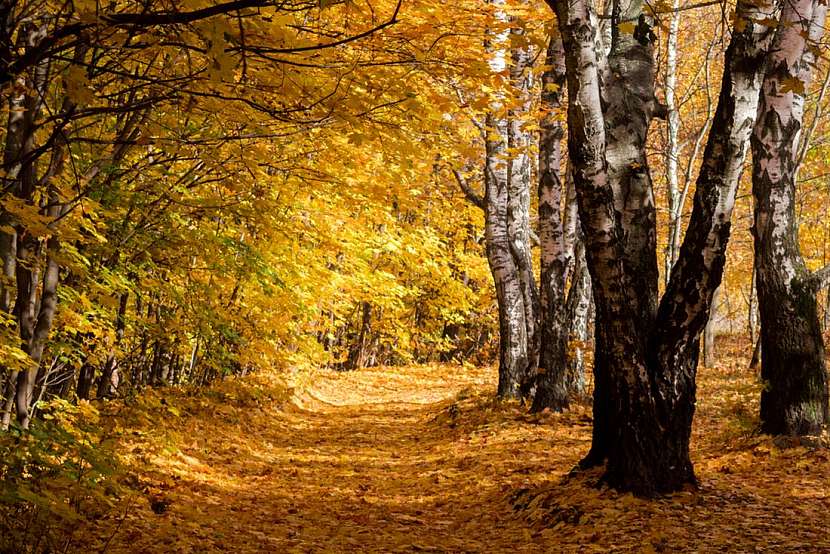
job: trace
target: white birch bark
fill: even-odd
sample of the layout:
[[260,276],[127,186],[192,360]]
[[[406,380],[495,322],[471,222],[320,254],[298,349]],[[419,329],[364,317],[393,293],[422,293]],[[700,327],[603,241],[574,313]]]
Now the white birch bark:
[[[515,247],[511,233],[511,174],[507,152],[509,127],[503,93],[499,91],[492,100],[485,121],[485,164],[484,173],[485,195],[485,238],[488,261],[494,280],[499,311],[500,349],[498,395],[502,398],[519,398],[522,393],[521,388],[522,380],[527,377],[529,363],[528,352],[528,329],[526,321],[525,290],[522,285],[519,267],[513,253]],[[493,74],[503,74],[507,69],[507,48],[508,30],[489,31],[486,40],[486,49],[489,57],[488,62]],[[495,21],[501,25],[507,21],[503,0],[493,0]],[[524,229],[519,225],[519,233]]]
[[680,13],[677,9],[679,5],[679,0],[673,0],[668,32],[667,36],[665,86],[665,99],[667,114],[666,145],[665,158],[666,184],[669,219],[667,242],[664,261],[664,279],[667,284],[676,257],[679,244],[679,235],[676,231],[680,222],[679,199],[678,164],[680,152],[678,141],[678,135],[680,119],[676,102],[677,70],[677,47]]
[[[508,163],[508,229],[511,251],[516,264],[523,296],[524,316],[527,338],[529,372],[535,372],[538,363],[539,349],[539,294],[533,270],[533,261],[531,253],[530,208],[531,174],[531,162],[529,152],[532,141],[531,133],[526,129],[530,121],[532,78],[532,48],[523,41],[524,31],[519,20],[513,18],[510,33],[513,46],[510,53],[511,62],[509,70],[512,92],[515,96],[511,101],[511,107],[508,111],[507,147]],[[532,375],[526,375],[524,379],[530,379]],[[530,380],[524,386],[530,386]]]
[[805,99],[812,77],[816,46],[822,37],[827,7],[817,0],[787,0],[767,61],[768,70],[764,81],[752,143],[753,159],[754,237],[762,347],[761,376],[765,383],[761,396],[761,429],[768,433],[793,435],[818,434],[830,417],[823,339],[818,315],[816,294],[820,283],[807,270],[800,252],[797,219],[796,176]]

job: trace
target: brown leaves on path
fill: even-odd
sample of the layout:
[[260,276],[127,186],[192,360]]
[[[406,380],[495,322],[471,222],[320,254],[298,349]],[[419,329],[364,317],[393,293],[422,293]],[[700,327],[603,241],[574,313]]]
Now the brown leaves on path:
[[182,415],[170,418],[165,449],[136,440],[129,446],[140,491],[122,520],[114,515],[89,528],[90,548],[99,547],[117,529],[107,552],[802,552],[830,551],[830,456],[826,450],[798,447],[781,450],[770,438],[753,436],[751,420],[757,389],[746,369],[735,367],[702,370],[693,449],[701,488],[649,502],[597,487],[598,471],[567,475],[590,444],[590,407],[580,406],[565,414],[528,415],[520,405],[493,402],[494,369],[432,365],[401,368],[377,368],[348,373],[318,372],[303,393],[288,401],[275,378],[262,375],[225,383],[207,397],[175,396],[166,401]]

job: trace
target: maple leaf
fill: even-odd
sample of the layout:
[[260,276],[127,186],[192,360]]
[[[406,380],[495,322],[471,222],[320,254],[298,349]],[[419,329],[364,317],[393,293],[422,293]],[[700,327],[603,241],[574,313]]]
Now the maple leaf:
[[785,93],[787,92],[791,92],[797,95],[805,95],[805,83],[797,77],[792,76],[782,79],[780,82],[780,91]]

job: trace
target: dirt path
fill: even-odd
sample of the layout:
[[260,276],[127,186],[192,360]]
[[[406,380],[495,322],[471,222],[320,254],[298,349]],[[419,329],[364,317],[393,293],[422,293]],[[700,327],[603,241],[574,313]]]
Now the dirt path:
[[208,399],[179,399],[183,410],[169,439],[176,442],[172,452],[135,450],[143,490],[122,519],[110,515],[97,532],[101,537],[116,530],[107,552],[476,552],[739,551],[756,552],[830,551],[830,464],[826,453],[792,449],[780,452],[763,440],[737,436],[729,428],[717,425],[732,408],[703,400],[701,417],[708,442],[696,440],[701,489],[650,503],[590,486],[597,474],[562,479],[590,444],[590,421],[585,406],[564,415],[527,416],[517,405],[503,406],[491,402],[492,371],[477,369],[415,367],[318,375],[304,393],[289,402],[265,379],[230,384]]

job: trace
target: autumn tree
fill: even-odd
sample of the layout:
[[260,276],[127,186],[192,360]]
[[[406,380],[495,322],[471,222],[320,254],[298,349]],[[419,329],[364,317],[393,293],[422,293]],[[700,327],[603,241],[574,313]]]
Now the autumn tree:
[[[366,295],[384,289],[390,294],[375,294],[384,361],[432,357],[456,346],[442,337],[445,321],[481,317],[482,332],[472,344],[486,343],[491,319],[478,306],[478,245],[455,219],[438,226],[434,217],[413,218],[414,205],[426,196],[421,178],[432,163],[413,154],[439,148],[432,131],[440,124],[446,132],[451,107],[439,93],[422,99],[413,91],[462,73],[446,62],[447,43],[464,40],[465,33],[438,34],[435,10],[424,9],[400,29],[401,2],[304,4],[289,7],[274,1],[242,0],[204,6],[192,3],[78,2],[2,2],[2,73],[8,120],[4,129],[3,196],[0,232],[5,277],[2,281],[4,428],[13,420],[27,427],[38,400],[52,395],[85,397],[118,395],[128,388],[186,382],[206,384],[223,375],[286,362],[294,356],[324,364],[339,355],[339,348],[326,350],[327,338],[341,328],[355,299],[355,280]],[[359,229],[354,240],[333,240],[345,231]],[[437,199],[442,193],[437,184],[426,184]],[[384,175],[375,189],[361,186]],[[423,279],[432,271],[432,289]]]
[[496,87],[481,121],[476,122],[484,143],[483,194],[477,194],[459,170],[453,170],[456,180],[467,197],[484,212],[486,253],[496,291],[499,322],[499,372],[498,397],[506,399],[528,397],[532,391],[539,354],[539,295],[531,252],[530,208],[531,204],[530,183],[532,173],[529,149],[532,138],[526,126],[530,112],[533,68],[531,45],[517,16],[508,13],[502,1],[491,2],[491,15],[485,30],[485,51],[492,76],[500,81],[507,80],[509,87]]
[[658,302],[654,207],[645,148],[650,120],[662,111],[654,96],[654,31],[641,3],[615,4],[611,46],[606,57],[596,51],[596,21],[589,3],[550,2],[557,16],[565,50],[568,91],[568,143],[597,311],[597,347],[595,373],[593,446],[583,464],[592,465],[607,460],[607,479],[613,485],[642,494],[676,490],[695,479],[689,453],[700,335],[708,317],[712,296],[721,279],[730,226],[729,221],[763,76],[761,63],[772,36],[770,21],[778,16],[775,4],[738,3],[731,41],[725,55],[725,68],[717,107],[696,186],[693,212],[666,290]]
[[584,248],[579,237],[576,199],[571,178],[563,179],[562,168],[561,142],[564,137],[564,122],[560,115],[565,91],[565,57],[560,37],[556,35],[549,39],[541,80],[541,118],[539,136],[539,174],[538,197],[540,265],[540,352],[535,392],[531,409],[538,412],[547,408],[557,411],[566,408],[574,394],[582,392],[584,384],[580,345],[570,352],[569,344],[572,338],[584,342],[587,338],[587,314],[590,301],[590,286],[584,260]]
[[761,91],[757,118],[752,137],[754,220],[753,230],[761,327],[761,376],[764,386],[761,396],[761,429],[767,433],[793,435],[817,434],[828,421],[828,392],[824,346],[816,299],[817,291],[827,283],[830,272],[827,268],[814,273],[807,270],[800,251],[796,199],[796,178],[805,100],[817,57],[817,45],[823,34],[826,8],[821,2],[788,0],[784,5],[766,63],[767,70]]

